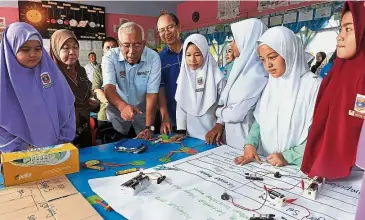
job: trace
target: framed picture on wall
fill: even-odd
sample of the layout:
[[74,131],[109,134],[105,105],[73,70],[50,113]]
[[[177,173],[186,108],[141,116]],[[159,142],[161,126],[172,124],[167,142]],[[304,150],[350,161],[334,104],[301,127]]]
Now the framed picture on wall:
[[0,43],[1,43],[3,35],[4,28],[3,30],[1,27],[0,32]]
[[76,36],[79,40],[104,40],[106,35],[105,20],[105,8],[103,7],[88,5],[57,1],[18,1],[19,13],[20,21],[28,23],[35,27],[41,34],[43,38],[49,39],[52,34],[57,30],[62,29],[68,29],[74,32]]
[[6,24],[5,17],[0,17],[0,28],[6,28]]

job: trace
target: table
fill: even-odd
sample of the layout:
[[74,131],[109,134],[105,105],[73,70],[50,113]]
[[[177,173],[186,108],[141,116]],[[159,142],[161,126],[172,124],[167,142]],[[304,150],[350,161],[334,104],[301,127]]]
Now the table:
[[[126,163],[138,160],[144,160],[145,164],[142,168],[147,168],[162,164],[159,159],[169,154],[170,151],[182,148],[179,144],[158,144],[154,145],[148,144],[148,150],[141,154],[122,153],[114,151],[114,144],[108,144],[106,145],[97,146],[81,149],[79,150],[81,163],[90,160],[96,159],[105,162]],[[135,167],[133,166],[124,166],[122,167],[116,167],[110,168],[106,167],[105,171],[101,171],[89,169],[81,168],[79,173],[67,175],[69,179],[81,194],[86,198],[95,194],[90,188],[88,182],[89,179],[106,177],[110,176],[114,176],[116,171]],[[199,152],[206,151],[215,147],[212,145],[206,145],[204,141],[192,138],[186,138],[182,143],[187,147],[192,147]],[[106,220],[115,219],[126,219],[114,211],[109,212],[105,211],[101,205],[97,204],[93,206],[100,215]],[[123,145],[127,147],[138,146],[146,141],[137,139],[128,139]],[[172,162],[189,156],[187,153],[176,153],[171,156]]]
[[[122,146],[131,147],[136,147],[143,143],[148,144],[148,150],[141,154],[115,152],[114,149],[115,143],[79,149],[79,153],[80,163],[90,160],[100,160],[101,162],[114,163],[126,163],[139,160],[145,161],[144,166],[136,166],[108,167],[103,171],[88,169],[80,167],[80,171],[81,172],[67,175],[72,184],[76,187],[79,192],[86,198],[95,194],[90,188],[88,182],[89,179],[99,178],[111,176],[114,176],[116,171],[137,167],[148,168],[162,164],[159,159],[168,155],[172,151],[180,150],[181,145],[172,143],[166,144],[157,144],[153,145],[149,142],[139,139],[126,139]],[[215,147],[214,145],[208,145],[201,140],[188,137],[184,139],[183,144],[187,147],[191,147],[200,152],[206,151]],[[106,220],[122,219],[126,219],[116,212],[115,211],[107,212],[100,204],[92,205],[98,213]],[[175,161],[190,156],[185,153],[176,153],[171,156],[171,161]],[[3,177],[0,173],[0,183],[3,183]],[[5,186],[0,185],[0,189]]]

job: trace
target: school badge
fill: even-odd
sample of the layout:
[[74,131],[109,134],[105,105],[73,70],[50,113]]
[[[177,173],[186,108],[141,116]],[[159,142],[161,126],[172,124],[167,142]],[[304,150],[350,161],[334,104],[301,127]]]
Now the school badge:
[[354,107],[354,110],[349,110],[349,115],[352,116],[360,118],[365,119],[365,96],[360,94],[357,94]]
[[203,85],[203,77],[198,77],[197,80],[197,84],[199,85]]
[[120,74],[120,78],[126,78],[126,72],[124,71],[120,71],[119,76]]
[[48,88],[52,85],[52,81],[49,74],[47,73],[49,72],[46,72],[42,73],[40,77],[41,77],[41,80],[43,88]]
[[364,96],[357,94],[355,105],[355,109],[354,107],[355,111],[356,111],[360,112],[365,113],[365,96]]

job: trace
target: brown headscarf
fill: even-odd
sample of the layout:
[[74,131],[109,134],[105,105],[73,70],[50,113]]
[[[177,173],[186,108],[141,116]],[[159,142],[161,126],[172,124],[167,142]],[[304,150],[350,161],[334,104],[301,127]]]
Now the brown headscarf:
[[76,61],[75,65],[70,66],[65,64],[61,61],[60,54],[62,47],[67,40],[72,38],[78,43],[77,39],[73,32],[65,29],[61,29],[63,30],[58,30],[52,34],[51,38],[50,53],[51,57],[57,65],[63,74],[67,81],[75,97],[76,128],[78,135],[76,139],[80,139],[75,144],[81,147],[87,146],[91,146],[91,135],[89,125],[90,112],[90,108],[89,101],[91,97],[91,82],[88,80],[85,69],[81,66],[78,60]]

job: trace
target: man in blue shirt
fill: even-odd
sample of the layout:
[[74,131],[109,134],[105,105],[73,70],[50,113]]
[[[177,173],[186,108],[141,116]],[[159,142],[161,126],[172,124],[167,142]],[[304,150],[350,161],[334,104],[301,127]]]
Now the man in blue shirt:
[[144,32],[142,27],[134,22],[126,22],[118,29],[119,48],[113,48],[102,58],[103,81],[105,94],[109,104],[107,108],[107,115],[108,119],[113,125],[114,129],[127,136],[132,124],[137,134],[137,138],[142,138],[147,140],[151,139],[154,129],[154,122],[158,99],[158,95],[161,76],[161,63],[158,54],[151,49],[145,47]]
[[161,66],[161,82],[159,94],[159,107],[161,115],[162,120],[160,132],[163,134],[171,133],[173,129],[171,128],[176,125],[176,105],[175,96],[177,85],[176,81],[179,75],[183,51],[182,50],[183,43],[179,36],[181,30],[178,18],[171,13],[160,15],[157,21],[157,29],[161,39],[167,46],[160,52]]

